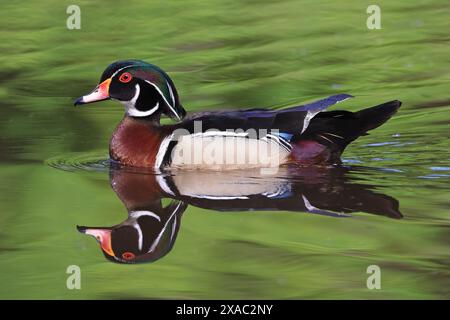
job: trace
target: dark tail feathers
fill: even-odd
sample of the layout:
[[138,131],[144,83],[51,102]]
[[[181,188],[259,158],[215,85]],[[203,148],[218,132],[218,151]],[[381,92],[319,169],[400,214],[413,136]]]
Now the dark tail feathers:
[[383,124],[394,115],[401,106],[401,102],[397,100],[387,102],[380,105],[361,110],[355,113],[355,115],[358,120],[359,128],[360,132],[358,136],[364,134],[368,131],[377,128]]
[[388,120],[391,116],[395,114],[401,105],[401,101],[394,100],[380,105],[361,110],[357,112],[341,111],[336,111],[322,112],[316,115],[312,120],[307,130],[299,138],[299,140],[314,140],[328,147],[338,158],[348,144],[367,132],[380,126]]

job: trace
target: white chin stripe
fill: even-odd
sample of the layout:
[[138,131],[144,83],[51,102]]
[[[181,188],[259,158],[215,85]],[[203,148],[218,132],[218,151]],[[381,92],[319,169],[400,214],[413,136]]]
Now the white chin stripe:
[[125,107],[127,115],[135,117],[145,117],[149,116],[153,114],[158,110],[159,106],[159,102],[152,108],[150,110],[142,111],[136,109],[135,105],[140,93],[140,88],[139,84],[136,84],[135,89],[135,94],[131,100],[127,101],[122,101]]

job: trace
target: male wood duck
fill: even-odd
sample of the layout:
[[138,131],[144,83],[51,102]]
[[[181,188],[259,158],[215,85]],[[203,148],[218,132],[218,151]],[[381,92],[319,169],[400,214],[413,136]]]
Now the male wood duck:
[[[156,66],[139,60],[124,60],[113,63],[106,68],[101,77],[98,86],[90,93],[77,99],[75,105],[85,104],[108,99],[119,100],[125,107],[125,116],[112,135],[109,151],[111,160],[128,166],[149,167],[156,169],[171,167],[213,169],[229,169],[247,167],[272,167],[292,163],[304,166],[338,164],[342,153],[349,143],[386,122],[400,107],[401,101],[395,100],[356,112],[344,111],[324,111],[330,106],[352,97],[347,94],[338,94],[309,104],[278,110],[256,108],[252,109],[195,113],[187,117],[173,82],[165,72]],[[162,125],[159,120],[163,114],[177,121],[173,124]]]

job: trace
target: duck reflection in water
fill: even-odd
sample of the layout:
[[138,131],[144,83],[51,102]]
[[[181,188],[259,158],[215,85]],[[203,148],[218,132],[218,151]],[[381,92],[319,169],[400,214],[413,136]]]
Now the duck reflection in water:
[[[373,191],[373,186],[352,181],[349,176],[349,169],[341,167],[325,168],[280,168],[275,176],[262,175],[259,171],[212,172],[190,171],[161,174],[138,172],[128,168],[110,168],[111,186],[128,210],[128,218],[120,224],[110,227],[90,227],[78,226],[78,231],[96,237],[106,258],[116,263],[139,263],[156,261],[166,255],[173,247],[180,227],[182,215],[188,205],[218,211],[281,211],[302,212],[337,217],[349,217],[352,212],[363,212],[397,219],[402,218],[397,200],[389,196]],[[173,199],[170,204],[163,206],[163,198]]]

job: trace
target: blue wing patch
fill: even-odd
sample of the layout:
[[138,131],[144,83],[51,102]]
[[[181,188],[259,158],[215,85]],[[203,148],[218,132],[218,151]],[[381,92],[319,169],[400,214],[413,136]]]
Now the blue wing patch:
[[266,140],[270,140],[276,142],[277,144],[288,152],[291,152],[292,148],[292,146],[290,143],[290,139],[292,138],[293,134],[275,131],[271,131],[271,132],[264,136],[262,139]]
[[294,135],[290,133],[280,132],[279,131],[278,136],[279,136],[285,140],[288,141],[290,141],[293,136]]

